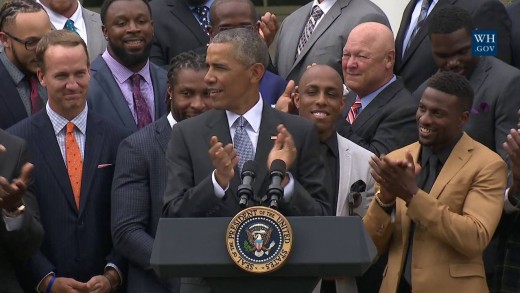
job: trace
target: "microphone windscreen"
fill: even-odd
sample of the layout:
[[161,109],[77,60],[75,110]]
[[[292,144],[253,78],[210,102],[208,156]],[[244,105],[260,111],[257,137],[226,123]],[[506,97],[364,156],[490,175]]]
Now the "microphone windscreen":
[[270,172],[276,172],[285,173],[286,171],[286,164],[283,160],[277,159],[273,161],[270,168]]
[[257,166],[256,162],[252,160],[249,160],[245,162],[242,169],[242,172],[251,172],[256,173]]
[[350,192],[364,192],[366,189],[366,183],[362,180],[357,180],[356,182],[351,185]]

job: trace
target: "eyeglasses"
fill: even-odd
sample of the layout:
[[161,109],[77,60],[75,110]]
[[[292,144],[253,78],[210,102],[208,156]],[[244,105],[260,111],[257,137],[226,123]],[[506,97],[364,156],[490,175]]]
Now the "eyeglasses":
[[25,46],[26,50],[31,51],[36,49],[37,45],[40,40],[39,38],[30,38],[26,40],[18,39],[20,38],[15,37],[9,33],[8,32],[4,32],[4,34],[5,34],[10,38]]
[[248,24],[248,25],[230,26],[219,26],[218,28],[219,32],[232,29],[241,28],[247,29],[252,31],[256,31],[257,27],[256,25]]

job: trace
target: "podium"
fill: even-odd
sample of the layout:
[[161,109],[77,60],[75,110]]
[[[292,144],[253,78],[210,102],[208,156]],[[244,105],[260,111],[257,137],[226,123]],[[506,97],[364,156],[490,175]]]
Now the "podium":
[[240,269],[232,261],[226,248],[226,230],[231,218],[160,218],[150,263],[157,274],[163,278],[182,277],[199,277],[204,278],[214,293],[227,292],[282,292],[287,293],[292,292],[299,293],[312,291],[322,276],[360,276],[369,268],[377,254],[375,246],[365,229],[360,217],[287,217],[293,229],[293,243],[291,252],[285,265],[275,272],[264,274],[251,274]]

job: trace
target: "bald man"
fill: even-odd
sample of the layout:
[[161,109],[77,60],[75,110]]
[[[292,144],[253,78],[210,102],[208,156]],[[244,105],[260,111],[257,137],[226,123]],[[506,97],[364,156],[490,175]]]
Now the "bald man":
[[417,104],[413,99],[409,91],[405,89],[402,79],[393,74],[393,68],[395,60],[395,50],[392,31],[387,27],[379,23],[369,22],[356,26],[351,32],[343,49],[342,66],[344,81],[350,91],[347,97],[342,119],[338,126],[338,132],[343,136],[377,155],[384,154],[411,143],[417,139],[415,116]]

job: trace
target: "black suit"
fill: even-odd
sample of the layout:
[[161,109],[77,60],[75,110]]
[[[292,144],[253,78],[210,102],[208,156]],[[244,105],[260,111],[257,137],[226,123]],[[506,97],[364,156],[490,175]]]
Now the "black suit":
[[130,131],[111,124],[92,112],[88,113],[82,177],[80,207],[77,209],[66,166],[57,141],[52,124],[45,109],[22,121],[8,130],[12,133],[27,140],[29,152],[35,166],[34,178],[36,195],[41,213],[41,220],[46,233],[45,238],[40,250],[32,256],[29,262],[34,287],[49,272],[54,271],[57,277],[69,277],[85,283],[93,276],[103,274],[105,265],[110,261],[123,270],[126,266],[122,258],[113,251],[110,227],[110,193],[117,149],[120,142]]
[[509,15],[512,22],[511,29],[511,44],[512,48],[511,65],[512,65],[520,69],[520,1],[516,1],[507,7],[507,11]]
[[[219,199],[214,193],[212,178],[213,166],[208,154],[211,136],[216,135],[223,144],[232,143],[225,110],[211,110],[196,117],[185,120],[173,126],[172,136],[167,152],[168,181],[165,192],[163,215],[169,217],[231,217],[241,210],[236,193],[240,180],[237,170],[223,199]],[[269,183],[267,164],[267,157],[274,143],[272,137],[277,134],[276,126],[283,123],[293,137],[298,155],[290,171],[295,181],[294,193],[289,203],[280,202],[280,211],[286,215],[293,216],[332,215],[326,191],[323,186],[325,171],[324,164],[319,153],[319,141],[313,125],[308,121],[300,117],[280,112],[264,104],[255,158],[258,167],[256,179],[253,187],[255,198],[250,200],[250,204],[259,204],[259,198],[265,194]]]
[[150,2],[154,24],[154,35],[152,49],[150,55],[150,60],[156,64],[167,68],[171,59],[175,56],[183,52],[196,49],[202,46],[206,46],[209,41],[209,37],[192,13],[185,1],[181,0],[155,0]]
[[[15,275],[15,267],[28,259],[39,247],[43,238],[43,229],[39,221],[39,211],[37,203],[34,196],[33,184],[30,184],[28,189],[23,198],[26,208],[23,216],[22,225],[20,229],[12,231],[7,231],[2,210],[0,210],[0,291],[9,293],[22,292]],[[25,141],[11,135],[0,129],[0,143],[6,148],[5,152],[0,153],[0,176],[4,177],[9,181],[20,176],[20,171],[23,165],[27,162],[28,156]]]
[[398,77],[395,81],[390,84],[376,96],[368,106],[360,112],[358,116],[352,125],[348,124],[345,119],[351,107],[354,103],[357,95],[353,92],[348,93],[343,115],[338,122],[338,133],[343,136],[377,155],[383,154],[387,154],[394,150],[407,145],[417,140],[418,136],[417,128],[415,118],[415,114],[417,110],[418,102],[414,101],[410,93],[404,86],[402,79]]
[[396,62],[394,66],[394,73],[402,77],[407,89],[412,92],[420,86],[423,82],[434,74],[438,68],[434,61],[431,49],[431,44],[428,35],[428,19],[433,12],[443,6],[450,5],[454,5],[459,6],[467,10],[472,16],[475,27],[479,29],[490,29],[498,31],[498,55],[497,57],[508,63],[511,58],[511,50],[510,46],[511,38],[510,34],[511,30],[511,23],[504,6],[499,0],[440,0],[429,15],[424,26],[420,29],[410,45],[404,56],[402,56],[404,38],[410,22],[412,13],[417,0],[409,2],[404,11],[403,15],[395,43],[396,49]]
[[6,129],[27,117],[28,115],[17,89],[15,84],[12,78],[2,62],[0,62],[0,129]]

